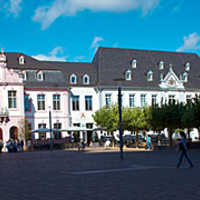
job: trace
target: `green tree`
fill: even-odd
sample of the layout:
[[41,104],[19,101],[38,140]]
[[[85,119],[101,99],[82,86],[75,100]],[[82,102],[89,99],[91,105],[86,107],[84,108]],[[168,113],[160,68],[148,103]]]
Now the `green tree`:
[[119,120],[118,113],[118,109],[117,105],[114,105],[110,108],[106,106],[103,107],[94,113],[92,116],[97,126],[101,128],[106,130],[107,131],[112,133],[113,131],[117,130],[118,126],[118,118]]
[[132,132],[136,133],[136,146],[138,146],[138,135],[139,131],[142,131],[147,128],[148,125],[145,117],[145,113],[143,108],[140,108],[137,107],[133,108],[126,108],[124,111],[123,123],[124,129]]

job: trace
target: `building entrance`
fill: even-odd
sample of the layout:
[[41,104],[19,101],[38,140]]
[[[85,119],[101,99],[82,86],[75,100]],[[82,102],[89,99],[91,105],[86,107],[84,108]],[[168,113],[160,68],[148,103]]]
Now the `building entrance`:
[[13,139],[14,140],[18,138],[18,128],[14,126],[10,128],[10,139]]

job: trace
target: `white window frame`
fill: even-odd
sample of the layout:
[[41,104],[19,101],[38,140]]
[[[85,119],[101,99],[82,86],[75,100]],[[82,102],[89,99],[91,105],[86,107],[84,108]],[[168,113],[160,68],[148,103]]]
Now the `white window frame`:
[[[86,73],[83,77],[83,84],[85,85],[89,85],[90,81],[90,78]],[[85,78],[87,78],[87,82],[86,83]]]
[[147,105],[147,98],[146,100],[147,94],[142,94],[140,95],[141,107],[143,107]]
[[27,80],[27,72],[26,71],[22,71],[22,78],[23,80]]
[[159,70],[163,70],[164,68],[164,61],[160,61],[159,64]]
[[[44,72],[40,71],[36,74],[37,81],[38,80],[39,81],[43,81],[44,79]],[[42,76],[41,77],[41,78],[38,77]]]
[[132,72],[129,70],[128,69],[125,73],[125,80],[131,80],[132,78]]
[[136,69],[137,65],[137,60],[135,59],[133,59],[131,63],[133,69]]
[[24,56],[20,56],[19,59],[19,63],[20,65],[24,65],[25,63],[25,61]]
[[[77,76],[75,74],[71,74],[70,77],[70,84],[77,84]],[[73,83],[72,81],[74,77],[75,81]]]
[[105,95],[105,105],[110,108],[111,108],[112,104],[112,94],[108,93],[106,94]]
[[147,81],[153,81],[153,72],[151,71],[150,70],[147,74]]
[[185,65],[185,71],[189,72],[190,70],[190,62],[187,62]]
[[129,94],[129,107],[131,108],[135,107],[135,94]]

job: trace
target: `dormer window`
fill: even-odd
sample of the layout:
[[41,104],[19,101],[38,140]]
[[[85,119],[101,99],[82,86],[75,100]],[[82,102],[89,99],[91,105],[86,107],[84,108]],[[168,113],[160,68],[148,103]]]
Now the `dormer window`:
[[137,63],[136,59],[133,59],[131,64],[133,69],[136,69],[136,65]]
[[163,70],[164,68],[164,62],[162,61],[160,61],[159,66],[159,70]]
[[188,61],[185,65],[185,71],[189,72],[190,70],[190,63]]
[[37,73],[36,77],[38,81],[42,81],[45,80],[45,76],[43,72],[41,71]]
[[184,82],[188,82],[188,73],[186,71],[184,74],[183,72],[183,77],[182,78]]
[[72,74],[70,77],[70,84],[76,84],[77,82],[77,78],[75,74]]
[[27,78],[27,72],[25,71],[23,71],[21,75],[21,76],[23,80],[27,80],[28,76]]
[[25,61],[24,56],[20,56],[19,59],[19,63],[20,65],[24,65]]
[[131,80],[131,76],[132,74],[130,70],[129,70],[125,72],[125,80]]
[[150,70],[147,74],[147,81],[153,81],[153,72],[151,71]]
[[0,58],[0,62],[4,62],[5,64],[6,60],[6,57],[4,53],[3,48],[1,50]]
[[83,77],[83,84],[88,85],[89,83],[89,77],[86,73]]

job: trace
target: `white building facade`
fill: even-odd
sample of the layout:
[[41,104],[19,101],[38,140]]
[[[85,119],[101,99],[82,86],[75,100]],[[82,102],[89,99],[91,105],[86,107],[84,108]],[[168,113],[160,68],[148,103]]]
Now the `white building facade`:
[[[18,137],[23,123],[20,123],[26,118],[29,124],[30,131],[40,128],[50,128],[49,114],[51,113],[52,119],[52,128],[64,130],[55,137],[67,137],[67,130],[77,127],[87,130],[79,133],[80,138],[84,138],[88,141],[91,141],[92,130],[96,127],[92,115],[99,109],[105,105],[111,105],[117,103],[118,95],[118,87],[115,78],[121,78],[125,79],[121,82],[122,94],[122,105],[125,107],[141,107],[150,105],[154,103],[168,102],[170,100],[176,100],[180,102],[185,102],[193,98],[196,94],[200,94],[200,74],[199,70],[200,64],[200,59],[196,54],[139,50],[111,48],[99,48],[91,63],[84,63],[40,61],[33,58],[22,53],[5,53],[2,51],[0,57],[0,96],[1,102],[0,125],[0,138],[5,143],[8,139]],[[45,134],[34,134],[35,139],[50,138],[49,132]]]

